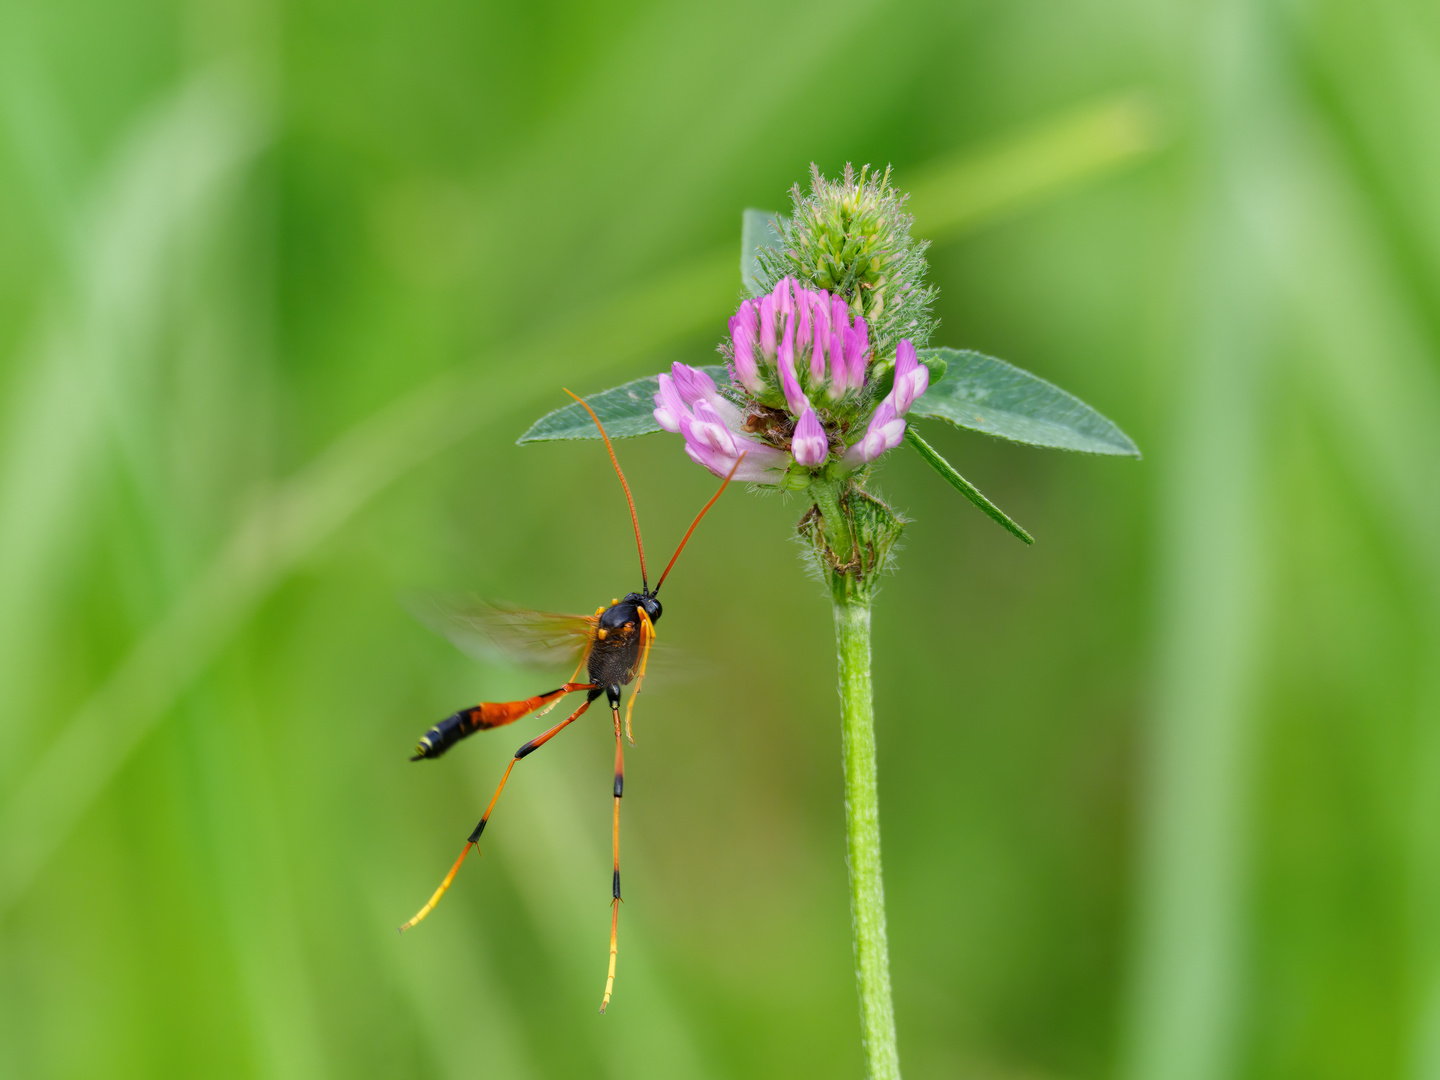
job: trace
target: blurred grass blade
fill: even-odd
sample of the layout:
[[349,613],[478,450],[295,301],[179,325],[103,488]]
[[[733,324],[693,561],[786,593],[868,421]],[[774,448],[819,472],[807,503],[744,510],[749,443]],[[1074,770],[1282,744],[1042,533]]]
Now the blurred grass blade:
[[17,4],[0,7],[0,113],[16,163],[55,246],[62,249],[72,246],[76,224],[74,203],[77,198],[82,170],[75,132],[55,92],[31,18],[20,15]]
[[1158,110],[1145,93],[1133,91],[1097,100],[1066,115],[1005,138],[980,151],[969,149],[946,161],[925,167],[908,185],[911,197],[907,206],[915,216],[915,233],[936,240],[986,224],[1040,203],[1068,189],[1153,153],[1162,144],[1164,133]]
[[108,453],[106,438],[125,426],[124,407],[137,384],[149,383],[162,335],[160,312],[171,297],[177,275],[174,254],[263,147],[263,123],[243,87],[219,71],[194,77],[144,118],[121,144],[81,213],[64,230],[75,245],[64,253],[72,268],[70,294],[56,298],[34,356],[9,399],[0,481],[0,589],[0,711],[0,779],[8,779],[25,736],[14,728],[27,706],[36,651],[44,647],[49,611],[89,512],[88,487]]
[[1197,180],[1188,213],[1186,275],[1176,287],[1185,304],[1163,352],[1178,368],[1160,475],[1159,648],[1141,806],[1135,933],[1121,1076],[1127,1080],[1226,1080],[1254,1069],[1243,1042],[1253,1029],[1247,1018],[1247,900],[1257,825],[1252,786],[1258,765],[1261,677],[1274,658],[1273,635],[1265,634],[1269,551],[1284,549],[1265,531],[1266,511],[1273,485],[1267,377],[1277,356],[1275,279],[1262,268],[1254,225],[1238,212],[1247,201],[1262,215],[1281,213],[1289,197],[1274,182],[1295,117],[1283,110],[1288,93],[1271,80],[1280,67],[1263,14],[1241,3],[1210,8],[1196,31],[1203,43],[1200,98],[1204,139],[1214,159]]
[[[582,399],[593,408],[611,439],[631,437],[662,431],[654,417],[654,396],[658,391],[658,375],[649,375],[589,396]],[[517,441],[518,445],[532,442],[599,438],[599,432],[590,416],[580,404],[573,402],[539,418]],[[720,385],[727,383],[729,378],[725,365],[710,365],[700,368]]]
[[1112,455],[1141,456],[1135,444],[1112,422],[1080,400],[1043,379],[1006,362],[968,350],[944,348],[923,351],[936,354],[947,362],[946,375],[915,402],[910,411],[915,415],[946,420],[952,424],[1034,446]]
[[779,248],[781,241],[779,234],[772,223],[782,217],[776,212],[747,208],[742,214],[742,238],[740,258],[741,285],[748,296],[755,297],[760,295],[763,290],[756,253],[759,248]]
[[[1440,1079],[1440,663],[1440,435],[1440,373],[1436,366],[1436,326],[1424,308],[1431,293],[1398,280],[1405,266],[1376,214],[1375,194],[1328,139],[1296,140],[1286,147],[1282,199],[1247,205],[1246,225],[1255,238],[1264,268],[1293,315],[1298,347],[1286,350],[1285,379],[1323,434],[1339,478],[1326,478],[1327,499],[1342,491],[1351,499],[1336,509],[1373,542],[1376,553],[1349,552],[1336,569],[1345,589],[1364,588],[1393,627],[1404,657],[1382,665],[1368,657],[1345,674],[1361,673],[1375,690],[1348,720],[1361,730],[1366,754],[1394,754],[1395,766],[1374,772],[1360,792],[1379,784],[1404,824],[1384,838],[1405,853],[1404,865],[1375,875],[1369,886],[1378,895],[1395,896],[1394,955],[1403,956],[1409,973],[1394,1029],[1382,1029],[1379,1037],[1404,1039],[1404,1060],[1393,1072],[1413,1080]],[[1440,99],[1440,78],[1428,55],[1422,68],[1395,75],[1409,91],[1400,111],[1412,111],[1419,127],[1430,122],[1430,104]],[[1419,216],[1435,209],[1434,199],[1416,198],[1402,213]],[[1395,592],[1370,584],[1381,559]],[[1423,39],[1407,20],[1394,23],[1387,31]],[[1433,164],[1415,171],[1414,182],[1433,184]],[[1393,149],[1423,155],[1429,148],[1399,140]],[[1399,718],[1400,743],[1385,728],[1386,713]],[[1342,933],[1353,925],[1353,911],[1345,910]],[[1356,988],[1354,1001],[1365,1001],[1373,992]],[[1379,637],[1368,625],[1360,637]]]
[[1033,537],[988,499],[958,472],[916,432],[913,424],[907,424],[905,435],[906,440],[932,468],[984,513],[997,523],[1027,544],[1033,544]]

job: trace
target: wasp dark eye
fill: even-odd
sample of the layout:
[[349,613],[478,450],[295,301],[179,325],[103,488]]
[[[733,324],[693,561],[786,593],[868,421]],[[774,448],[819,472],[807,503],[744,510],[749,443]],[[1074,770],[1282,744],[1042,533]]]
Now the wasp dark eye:
[[656,597],[645,597],[640,601],[646,613],[652,622],[658,621],[662,613],[662,606]]

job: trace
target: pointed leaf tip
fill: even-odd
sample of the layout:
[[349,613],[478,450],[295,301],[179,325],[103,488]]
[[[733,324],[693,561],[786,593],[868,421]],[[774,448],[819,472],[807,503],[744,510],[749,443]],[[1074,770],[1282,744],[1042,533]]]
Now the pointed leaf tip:
[[1100,454],[1140,457],[1138,446],[1115,424],[1081,400],[1041,378],[1001,360],[969,350],[940,348],[923,350],[921,356],[935,355],[948,362],[944,377],[929,388],[911,407],[910,414],[946,420],[952,424],[1030,445]]
[[990,518],[1027,544],[1033,544],[1034,540],[1028,532],[989,500],[957,471],[917,433],[912,425],[906,425],[905,441],[948,482]]

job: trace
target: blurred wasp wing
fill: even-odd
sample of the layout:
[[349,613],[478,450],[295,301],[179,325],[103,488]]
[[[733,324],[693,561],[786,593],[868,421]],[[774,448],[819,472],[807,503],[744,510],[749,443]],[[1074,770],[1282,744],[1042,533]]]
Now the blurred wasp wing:
[[447,597],[422,596],[409,598],[406,606],[424,625],[444,636],[463,652],[480,661],[563,667],[577,667],[589,651],[597,624],[597,617],[542,612],[471,596]]

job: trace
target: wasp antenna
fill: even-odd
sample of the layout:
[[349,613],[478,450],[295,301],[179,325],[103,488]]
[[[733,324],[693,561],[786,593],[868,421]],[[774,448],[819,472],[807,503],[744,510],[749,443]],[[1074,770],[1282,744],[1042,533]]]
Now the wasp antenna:
[[656,588],[651,595],[657,594],[665,579],[677,560],[700,521],[720,497],[733,478],[746,454],[742,453],[735,463],[717,491],[700,511],[685,534],[666,568],[657,582]]
[[649,593],[645,558],[638,519],[632,495],[611,443],[597,415],[587,402],[566,388],[562,388],[566,394],[570,396],[588,412],[600,433],[621,483],[628,503],[636,538],[642,574],[642,587],[645,592]]

